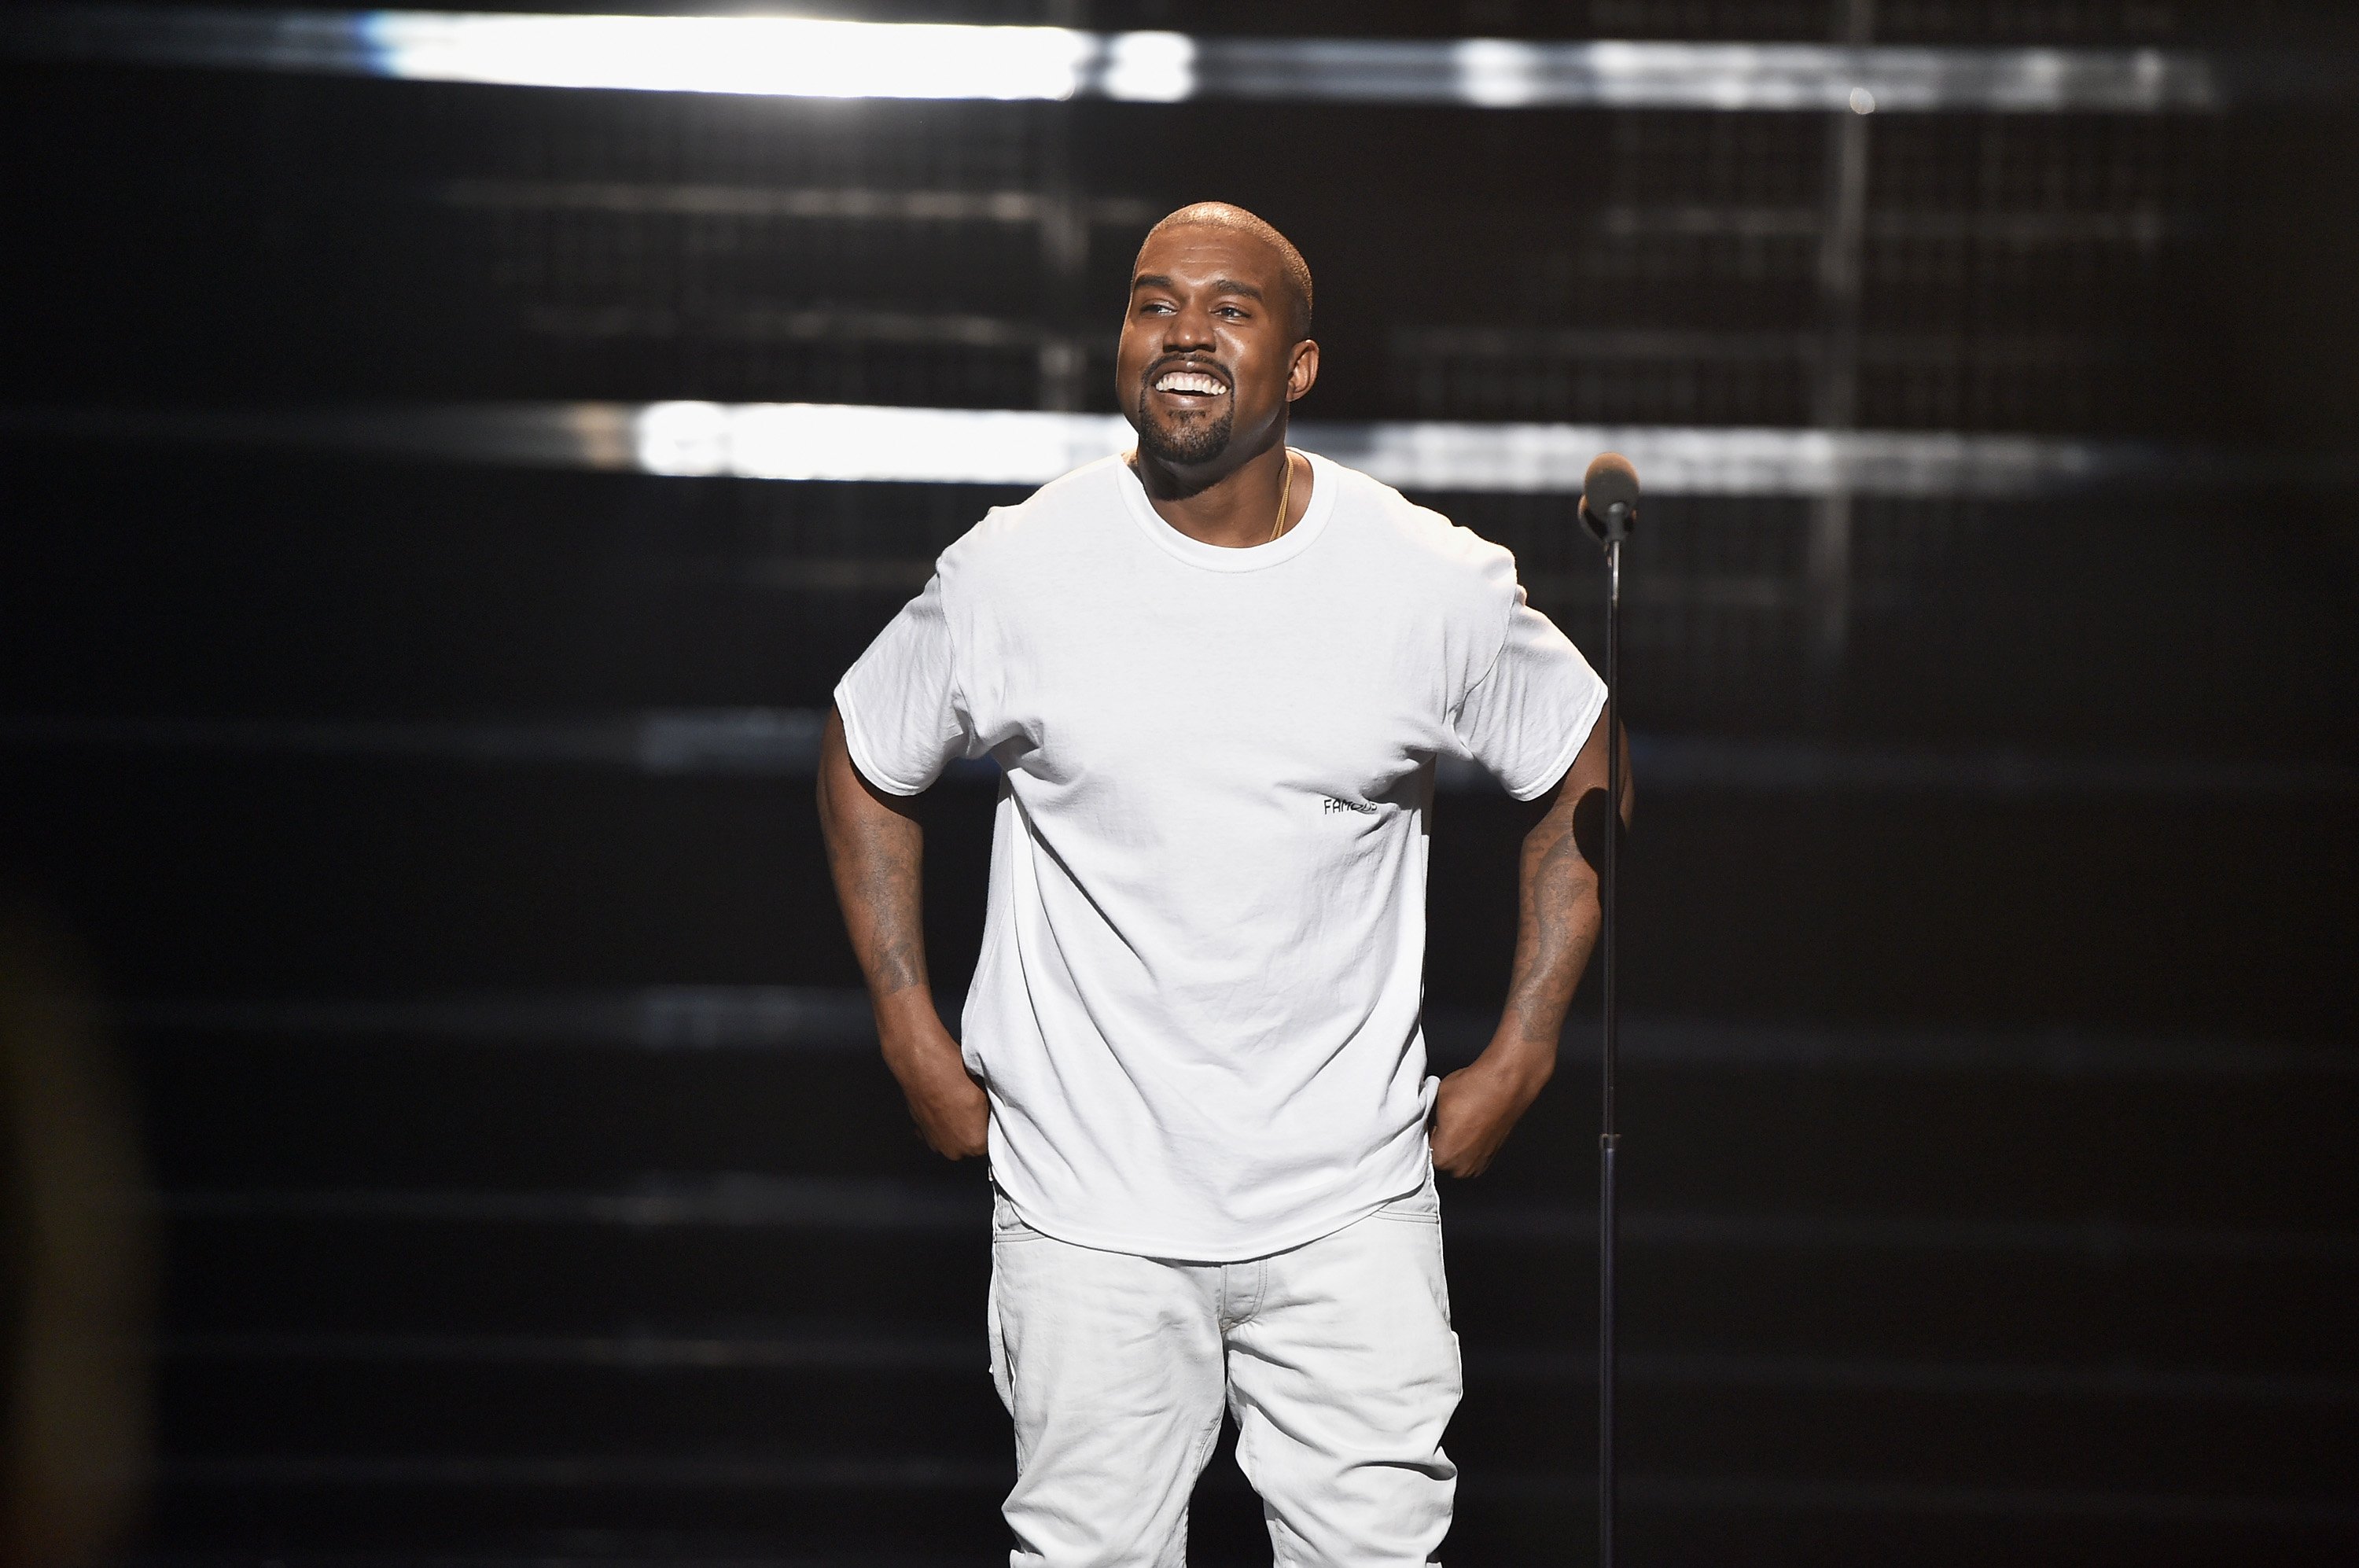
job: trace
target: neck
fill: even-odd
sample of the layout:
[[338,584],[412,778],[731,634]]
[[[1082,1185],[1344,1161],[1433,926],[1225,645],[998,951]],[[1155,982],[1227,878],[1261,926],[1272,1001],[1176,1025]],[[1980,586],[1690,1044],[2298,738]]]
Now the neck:
[[[1130,461],[1155,511],[1176,530],[1198,541],[1224,548],[1247,548],[1271,539],[1282,491],[1288,490],[1284,425],[1280,424],[1264,445],[1242,459],[1201,467],[1167,464],[1138,450]],[[1308,464],[1297,462],[1282,529],[1293,527],[1308,507],[1310,487]]]

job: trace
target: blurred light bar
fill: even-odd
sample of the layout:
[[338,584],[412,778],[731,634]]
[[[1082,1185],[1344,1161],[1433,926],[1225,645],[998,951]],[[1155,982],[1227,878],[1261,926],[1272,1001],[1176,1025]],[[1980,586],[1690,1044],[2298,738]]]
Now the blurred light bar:
[[821,1228],[863,1231],[958,1230],[973,1225],[981,1194],[959,1187],[884,1179],[841,1179],[724,1173],[707,1177],[652,1175],[626,1188],[605,1191],[196,1191],[164,1194],[164,1207],[171,1214],[211,1219],[316,1217],[472,1223],[615,1225],[636,1228],[686,1226]]
[[[197,719],[0,718],[0,747],[65,746],[272,753],[484,766],[558,766],[620,768],[653,776],[809,777],[816,768],[825,714],[815,709],[674,710],[576,721],[323,722]],[[977,765],[995,776],[995,765]]]
[[[436,200],[462,210],[867,222],[1038,223],[1059,217],[1060,202],[1049,193],[1019,189],[960,191],[821,188],[664,181],[462,179],[436,186]],[[1097,197],[1081,201],[1082,214],[1089,222],[1146,228],[1167,210],[1143,199]],[[1815,212],[1804,215],[1814,225]]]
[[1019,100],[1063,100],[1078,93],[1095,50],[1091,37],[1066,28],[909,24],[885,25],[800,18],[503,15],[376,11],[359,19],[374,73],[406,80],[801,97]]
[[282,1001],[202,1001],[127,1004],[115,1014],[140,1029],[198,1033],[520,1045],[586,1045],[648,1051],[752,1051],[820,1054],[875,1049],[876,1033],[867,996],[861,990],[788,986],[666,985],[623,992],[501,993],[390,998],[308,998]]
[[[882,1493],[916,1498],[964,1492],[984,1500],[1004,1495],[1015,1472],[1004,1465],[935,1458],[880,1459],[763,1454],[466,1454],[281,1453],[157,1457],[151,1472],[167,1487],[272,1488],[419,1488],[418,1511],[446,1506],[451,1489],[549,1492],[609,1489],[680,1493]],[[2359,1525],[2359,1506],[2333,1499],[1912,1483],[1668,1472],[1625,1472],[1616,1483],[1619,1497],[1650,1511],[1684,1516],[1701,1510],[1872,1518],[1880,1530],[1894,1518],[2024,1521],[2049,1528],[2059,1519],[2176,1529],[2324,1531]],[[1494,1504],[1554,1506],[1581,1490],[1584,1474],[1566,1468],[1484,1469],[1460,1479],[1460,1493]],[[546,1556],[468,1556],[473,1568],[541,1568]]]
[[[469,1225],[599,1225],[645,1229],[695,1227],[961,1233],[977,1224],[980,1193],[940,1181],[876,1178],[820,1178],[747,1172],[649,1176],[627,1186],[601,1190],[299,1189],[187,1189],[160,1192],[160,1207],[174,1217],[237,1222],[319,1219]],[[2217,1226],[2177,1226],[2107,1220],[2029,1222],[1953,1217],[1643,1210],[1624,1219],[1625,1236],[1646,1247],[1783,1252],[1867,1251],[2016,1253],[2081,1258],[2161,1257],[2208,1260],[2349,1264],[2359,1258],[2359,1237],[2337,1232],[2248,1230]],[[1595,1210],[1556,1203],[1470,1200],[1452,1210],[1453,1234],[1542,1244],[1578,1244],[1594,1239]]]
[[1403,421],[1353,425],[1301,424],[1297,442],[1407,490],[1579,494],[1587,463],[1601,451],[1620,451],[1638,467],[1651,495],[1815,496],[1837,493],[1915,497],[2016,497],[2082,489],[2177,472],[2186,457],[2140,444],[2013,435],[1789,429]]
[[[190,411],[0,409],[0,430],[108,440],[157,439],[340,450],[428,460],[627,471],[679,476],[1033,486],[1133,445],[1133,433],[1122,417],[1037,411],[806,404],[670,401],[643,405],[601,403],[451,405],[431,408]],[[1600,450],[1622,451],[1638,466],[1651,495],[2017,498],[2113,487],[2199,485],[2233,470],[2218,453],[2125,441],[1965,432],[1418,421],[1302,422],[1291,428],[1292,442],[1416,492],[1577,494],[1587,463]]]
[[907,1333],[869,1328],[837,1329],[789,1323],[766,1332],[682,1334],[632,1328],[619,1333],[560,1335],[317,1332],[204,1333],[174,1335],[158,1345],[162,1354],[174,1359],[289,1361],[346,1361],[508,1366],[531,1365],[626,1368],[636,1373],[677,1368],[708,1371],[720,1368],[923,1370],[973,1372],[976,1348],[967,1334]]
[[1797,44],[1198,38],[1168,32],[1089,33],[1063,27],[851,22],[797,17],[619,16],[60,5],[0,17],[0,48],[55,57],[513,85],[812,97],[1059,101],[1083,95],[1151,103],[1210,98],[1452,105],[1491,109],[1590,107],[1762,111],[2201,112],[2221,109],[2232,97],[2327,93],[2350,84],[2347,62],[2282,55],[2219,56],[2148,49],[1845,47]]
[[2148,49],[1848,47],[1794,44],[1599,41],[1547,43],[1474,38],[1451,41],[1277,39],[1205,39],[1196,62],[1201,95],[1459,105],[1492,109],[1588,107],[1745,111],[2208,111],[2223,107],[2225,93],[2214,62],[2200,55]]
[[[378,997],[305,997],[116,1002],[109,1014],[147,1037],[192,1037],[198,1050],[263,1040],[355,1043],[614,1048],[658,1052],[685,1050],[821,1055],[872,1051],[877,1041],[865,990],[758,985],[662,985],[630,991],[562,990]],[[2267,1076],[2359,1077],[2359,1050],[2225,1038],[2143,1037],[2051,1030],[2036,1033],[1767,1025],[1664,1016],[1629,1019],[1620,1049],[1627,1060],[1655,1066],[1830,1074],[1904,1073],[1951,1076],[2023,1075],[2059,1080],[2248,1078]],[[1429,1051],[1435,1062],[1452,1067],[1474,1060],[1495,1030],[1495,1013],[1429,1001],[1422,1015]],[[1560,1047],[1570,1059],[1594,1058],[1597,1041],[1584,1025],[1570,1027]],[[937,1005],[954,1024],[961,1012],[961,996],[941,990]]]
[[[95,748],[297,755],[497,767],[547,766],[618,768],[654,777],[810,778],[816,770],[825,713],[810,708],[666,710],[575,721],[359,722],[0,716],[0,752]],[[1630,740],[1634,762],[1650,791],[1833,797],[1915,795],[2014,800],[2136,797],[2309,799],[2359,794],[2359,768],[2337,762],[2037,755],[2009,750],[1940,750],[1641,734]],[[1445,757],[1438,762],[1436,786],[1443,793],[1484,793],[1498,789],[1488,774],[1469,760]],[[952,779],[995,783],[1000,772],[995,761],[976,759],[952,763]],[[694,999],[673,997],[662,1028],[693,1032]],[[889,585],[903,595],[923,584],[919,577]]]
[[1134,437],[1120,415],[1093,416],[1020,410],[980,410],[801,404],[722,404],[678,401],[649,404],[629,414],[636,466],[649,474],[776,479],[1038,485],[1085,463],[1128,449]]
[[[723,1368],[972,1371],[975,1349],[968,1335],[871,1328],[841,1329],[791,1323],[750,1332],[682,1333],[637,1328],[601,1334],[262,1331],[171,1334],[157,1349],[171,1360],[275,1364],[317,1362],[438,1366],[558,1367],[625,1369],[636,1374],[678,1369],[701,1373]],[[2359,1379],[2102,1364],[1917,1362],[1769,1355],[1632,1353],[1623,1357],[1622,1373],[1628,1380],[1683,1387],[2111,1398],[2359,1406]],[[1544,1349],[1473,1349],[1464,1357],[1469,1376],[1582,1383],[1596,1376],[1594,1353]]]
[[416,81],[798,97],[1020,100],[1067,100],[1095,77],[1140,92],[1157,87],[1152,44],[1116,50],[1094,36],[1060,27],[864,23],[790,17],[584,16],[386,10],[171,8],[104,5],[60,6],[8,16],[0,36],[23,52],[146,63],[375,76]]

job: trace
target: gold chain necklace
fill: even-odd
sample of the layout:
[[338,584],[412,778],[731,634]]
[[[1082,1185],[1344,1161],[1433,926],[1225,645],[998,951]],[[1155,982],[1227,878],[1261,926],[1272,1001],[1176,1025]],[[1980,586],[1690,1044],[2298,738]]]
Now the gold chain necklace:
[[1282,461],[1286,466],[1282,483],[1280,502],[1268,542],[1275,541],[1285,528],[1290,496],[1290,485],[1292,472],[1291,453],[1281,445]]

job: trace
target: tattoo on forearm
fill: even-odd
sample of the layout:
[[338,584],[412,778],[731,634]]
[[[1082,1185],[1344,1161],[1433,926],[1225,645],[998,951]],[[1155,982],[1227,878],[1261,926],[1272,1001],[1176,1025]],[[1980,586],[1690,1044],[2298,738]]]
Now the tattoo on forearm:
[[922,830],[907,814],[874,799],[856,780],[823,782],[821,802],[834,878],[855,953],[875,996],[878,1000],[927,981],[922,924]]
[[872,989],[879,998],[924,982],[926,975],[922,930],[921,868],[915,844],[909,841],[915,826],[894,815],[864,834],[862,905],[868,933],[863,956]]
[[1520,870],[1518,934],[1506,1014],[1524,1038],[1555,1038],[1598,933],[1597,877],[1581,851],[1572,825],[1574,801],[1562,799],[1526,840]]
[[896,932],[885,940],[874,954],[871,964],[870,982],[875,992],[878,996],[887,996],[924,982],[926,974],[923,953],[919,943],[903,934]]

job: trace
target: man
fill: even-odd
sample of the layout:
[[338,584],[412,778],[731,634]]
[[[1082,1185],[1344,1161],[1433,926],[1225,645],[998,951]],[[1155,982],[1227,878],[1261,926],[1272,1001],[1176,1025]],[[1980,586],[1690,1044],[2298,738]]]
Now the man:
[[[1086,466],[986,518],[941,556],[936,575],[842,679],[823,746],[819,805],[852,941],[871,988],[884,1053],[928,1142],[951,1159],[987,1153],[995,1189],[992,1368],[1016,1427],[1019,1480],[1006,1503],[1016,1568],[1182,1564],[1187,1500],[1228,1408],[1281,1565],[1393,1566],[1429,1563],[1449,1523],[1456,1474],[1440,1442],[1461,1392],[1431,1172],[1480,1173],[1550,1076],[1560,1023],[1597,931],[1594,880],[1571,833],[1575,801],[1606,779],[1602,683],[1559,630],[1525,604],[1510,556],[1353,470],[1285,447],[1288,408],[1317,378],[1310,273],[1291,244],[1250,212],[1212,202],[1165,218],[1140,249],[1117,355],[1117,395],[1138,436],[1135,453]],[[1501,1025],[1479,1060],[1435,1083],[1419,1037],[1426,833],[1437,756],[1471,754],[1520,799],[1556,798],[1525,842],[1514,983]],[[984,942],[958,1043],[935,1014],[919,933],[920,831],[904,805],[955,757],[990,756],[1002,766]]]

